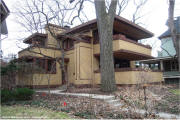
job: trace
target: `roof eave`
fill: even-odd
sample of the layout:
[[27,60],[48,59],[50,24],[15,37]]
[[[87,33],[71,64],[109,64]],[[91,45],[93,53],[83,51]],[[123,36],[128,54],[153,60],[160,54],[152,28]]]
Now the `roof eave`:
[[28,43],[28,41],[37,36],[46,37],[47,37],[47,34],[39,33],[35,33],[31,35],[22,41],[24,42],[22,43]]

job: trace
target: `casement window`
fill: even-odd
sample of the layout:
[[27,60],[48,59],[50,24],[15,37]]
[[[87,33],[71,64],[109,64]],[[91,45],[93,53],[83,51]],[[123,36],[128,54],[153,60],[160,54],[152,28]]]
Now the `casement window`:
[[34,63],[36,68],[37,66],[39,68],[39,72],[43,73],[54,74],[56,73],[56,61],[54,59],[50,59],[38,58],[34,58]]
[[47,72],[54,73],[56,73],[56,61],[51,59],[48,59],[47,62]]
[[166,71],[178,71],[179,70],[178,65],[178,61],[176,60],[165,60],[167,61],[163,61],[164,69]]
[[128,60],[126,60],[114,58],[114,68],[129,68],[130,66],[130,61]]
[[69,39],[68,39],[63,42],[63,46],[64,50],[66,50],[70,49],[74,47],[74,44],[73,40]]

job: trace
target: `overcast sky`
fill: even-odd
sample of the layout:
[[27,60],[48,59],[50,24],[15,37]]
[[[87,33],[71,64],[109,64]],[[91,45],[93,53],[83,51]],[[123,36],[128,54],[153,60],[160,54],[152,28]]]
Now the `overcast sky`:
[[[150,45],[156,41],[156,46],[153,50],[152,54],[153,56],[157,56],[157,50],[160,50],[160,41],[158,41],[157,37],[165,31],[167,30],[167,26],[165,24],[167,20],[168,16],[168,4],[167,0],[149,0],[143,10],[144,13],[148,13],[149,14],[145,15],[143,19],[141,19],[141,21],[144,25],[142,26],[144,27],[148,30],[154,33],[154,37],[150,39],[148,39]],[[9,33],[7,38],[2,41],[2,44],[3,56],[6,56],[11,53],[16,54],[21,50],[17,45],[22,47],[26,47],[26,45],[25,45],[20,42],[22,37],[30,35],[24,33],[22,27],[14,21],[15,18],[13,13],[11,13],[10,14],[7,19],[7,24]],[[88,16],[89,20],[96,18],[95,17],[95,13],[94,6],[88,3],[84,9],[85,12]],[[13,6],[16,2],[16,0],[4,0],[4,1],[10,10],[11,12],[14,11],[13,8]],[[128,19],[131,19],[130,12],[131,14],[132,10],[130,7],[129,9],[127,9],[123,12],[122,17],[124,17]],[[180,9],[178,9],[178,6],[180,6],[180,0],[176,0],[175,15],[176,16],[180,16]],[[80,23],[75,21],[74,25],[76,25]]]

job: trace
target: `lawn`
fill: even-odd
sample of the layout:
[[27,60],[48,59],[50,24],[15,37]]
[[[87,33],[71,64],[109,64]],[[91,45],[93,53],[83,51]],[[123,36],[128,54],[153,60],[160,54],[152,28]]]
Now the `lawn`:
[[69,119],[73,117],[71,117],[67,114],[62,112],[58,112],[50,110],[43,108],[38,108],[27,106],[26,107],[17,105],[12,106],[8,106],[5,105],[1,106],[1,117],[6,118],[42,118],[57,119],[55,118],[62,119]]
[[172,89],[169,91],[173,93],[173,94],[180,95],[180,89]]

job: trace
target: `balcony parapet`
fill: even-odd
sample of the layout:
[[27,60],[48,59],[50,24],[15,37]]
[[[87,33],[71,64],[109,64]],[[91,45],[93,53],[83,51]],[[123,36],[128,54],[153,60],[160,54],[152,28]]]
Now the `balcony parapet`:
[[137,45],[141,46],[151,49],[153,48],[149,45],[146,45],[142,44],[130,39],[126,38],[126,36],[125,35],[117,34],[118,35],[113,35],[113,40],[122,40],[133,43]]

